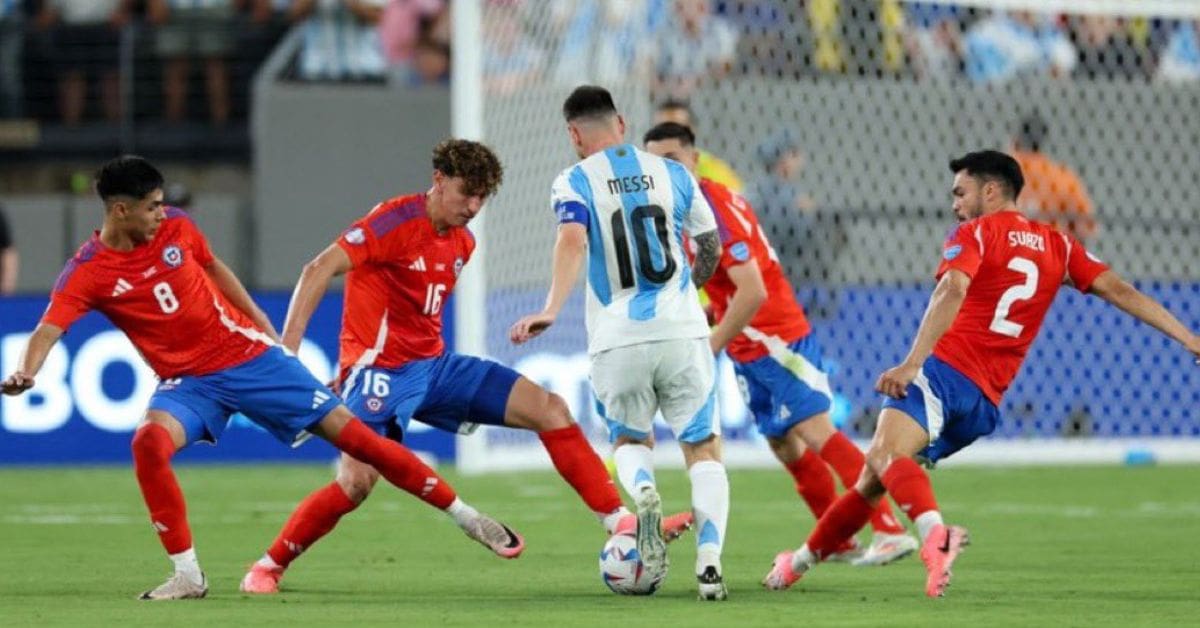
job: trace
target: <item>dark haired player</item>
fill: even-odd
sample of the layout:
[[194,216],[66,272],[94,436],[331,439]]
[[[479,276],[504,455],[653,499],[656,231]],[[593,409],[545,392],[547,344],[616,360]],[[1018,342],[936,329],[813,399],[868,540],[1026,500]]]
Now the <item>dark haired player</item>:
[[919,554],[927,569],[926,594],[931,597],[943,596],[950,581],[952,564],[969,539],[964,527],[944,525],[929,479],[916,459],[935,463],[993,431],[999,419],[998,403],[1017,373],[1060,287],[1068,283],[1081,292],[1094,294],[1174,339],[1200,360],[1200,339],[1153,299],[1134,288],[1086,250],[1073,236],[1058,232],[1053,226],[1028,220],[1014,206],[1024,182],[1018,163],[1007,154],[989,150],[971,153],[951,161],[953,211],[960,224],[946,239],[937,273],[938,282],[906,360],[881,374],[875,388],[887,396],[860,481],[831,506],[800,550],[780,552],[762,584],[772,590],[789,587],[865,524],[885,491],[916,524],[923,544]]

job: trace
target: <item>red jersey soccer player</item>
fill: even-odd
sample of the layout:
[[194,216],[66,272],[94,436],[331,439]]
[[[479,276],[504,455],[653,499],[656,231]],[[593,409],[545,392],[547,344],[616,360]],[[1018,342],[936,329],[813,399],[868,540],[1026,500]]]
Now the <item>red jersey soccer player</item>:
[[951,161],[953,209],[961,223],[946,241],[937,275],[939,281],[905,362],[882,373],[875,387],[887,396],[861,480],[826,512],[802,548],[780,554],[762,584],[772,589],[786,589],[867,521],[875,502],[887,492],[916,523],[923,543],[920,555],[927,568],[926,595],[942,596],[950,579],[952,563],[968,540],[965,528],[944,525],[928,477],[913,458],[919,457],[937,462],[993,431],[999,419],[998,403],[1016,374],[1059,288],[1066,282],[1082,292],[1095,294],[1180,343],[1200,361],[1200,339],[1157,302],[1132,287],[1085,250],[1077,240],[1050,225],[1028,221],[1014,205],[1025,181],[1015,159],[997,151],[980,151]]
[[349,410],[294,357],[275,345],[275,330],[231,271],[212,254],[204,237],[183,211],[162,206],[162,176],[152,165],[139,157],[122,157],[106,163],[96,174],[96,189],[106,208],[104,224],[67,264],[55,286],[42,321],[30,337],[18,369],[1,384],[4,394],[16,395],[30,388],[48,353],[73,322],[90,310],[100,310],[125,333],[162,380],[150,401],[145,418],[133,436],[132,451],[137,479],[157,533],[175,565],[175,574],[160,586],[142,594],[141,599],[155,600],[205,597],[208,587],[193,548],[184,499],[169,463],[175,452],[198,440],[217,441],[231,413],[240,411],[284,443],[293,444],[308,432],[327,439],[340,449],[376,466],[391,483],[452,515],[468,534],[502,556],[511,535],[505,527],[464,504],[441,478],[404,447],[379,436],[352,415]]
[[[442,339],[442,307],[474,249],[475,239],[466,226],[502,181],[502,166],[491,150],[478,142],[449,139],[433,149],[433,183],[430,191],[381,202],[306,266],[294,292],[283,335],[283,345],[296,349],[314,309],[334,276],[346,274],[339,380],[347,404],[377,430],[401,441],[411,419],[453,432],[481,423],[528,429],[537,432],[556,468],[611,532],[636,525],[636,517],[625,509],[603,464],[571,417],[565,401],[497,362],[447,352]],[[335,481],[311,494],[293,513],[273,544],[242,580],[243,592],[275,593],[285,568],[368,496],[380,473],[365,461],[345,454],[341,460]],[[668,536],[677,536],[690,525],[690,514],[671,517],[664,524]]]
[[[752,208],[739,196],[720,183],[702,178],[699,185],[715,214],[723,250],[717,271],[705,286],[718,321],[709,341],[715,354],[725,349],[732,360],[742,393],[755,418],[756,425],[781,463],[792,475],[797,491],[818,520],[837,497],[831,466],[847,489],[855,484],[864,465],[864,454],[833,425],[829,413],[833,397],[818,344]],[[871,547],[853,562],[857,565],[883,565],[903,557],[917,549],[917,543],[894,517],[887,501],[882,500],[870,521],[875,533]],[[678,161],[694,173],[697,162],[694,133],[685,125],[664,121],[644,135],[646,151]],[[856,548],[848,542],[845,550]]]

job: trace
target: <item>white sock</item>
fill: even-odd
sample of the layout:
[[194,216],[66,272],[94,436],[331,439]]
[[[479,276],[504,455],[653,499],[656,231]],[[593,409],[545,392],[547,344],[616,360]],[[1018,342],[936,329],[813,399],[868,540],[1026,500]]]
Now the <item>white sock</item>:
[[921,540],[923,543],[932,530],[933,526],[944,524],[943,519],[939,511],[933,510],[920,514],[914,521],[918,531]]
[[176,573],[184,575],[191,582],[198,585],[203,584],[204,578],[199,565],[196,553],[193,547],[176,554],[170,554],[169,557],[174,564]]
[[479,514],[477,510],[456,497],[453,503],[445,509],[445,512],[451,516],[460,527],[465,527],[475,519]]
[[602,523],[608,534],[613,534],[616,530],[619,523],[623,518],[631,514],[631,513],[626,507],[622,506],[617,510],[601,517]]
[[806,544],[793,553],[792,562],[792,569],[797,574],[803,574],[818,562],[816,555],[812,552]]
[[692,486],[692,504],[695,521],[697,540],[697,574],[702,573],[707,566],[716,566],[720,573],[720,558],[726,534],[726,528],[729,510],[729,486],[725,468],[722,463],[714,461],[701,461],[692,465],[688,471]]
[[653,452],[651,448],[640,444],[624,444],[615,449],[613,456],[619,480],[626,493],[635,499],[643,487],[648,486],[654,487],[655,483],[653,459]]
[[282,567],[271,558],[269,554],[264,554],[257,562],[256,564],[262,567],[269,569],[279,569]]

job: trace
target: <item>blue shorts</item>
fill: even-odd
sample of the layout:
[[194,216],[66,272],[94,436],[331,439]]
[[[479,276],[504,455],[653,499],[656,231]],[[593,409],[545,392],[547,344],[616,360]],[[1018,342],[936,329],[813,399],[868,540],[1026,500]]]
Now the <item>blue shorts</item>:
[[980,438],[993,432],[999,421],[999,410],[977,385],[960,372],[938,358],[932,356],[925,361],[918,376],[907,388],[907,397],[903,399],[886,398],[882,407],[900,410],[918,422],[929,435],[930,443],[918,456],[932,463],[949,456]]
[[750,409],[761,434],[768,438],[782,438],[794,425],[831,409],[832,395],[820,348],[813,335],[809,334],[787,346],[786,352],[775,355],[769,355],[747,363],[734,362],[734,368],[743,398]]
[[337,407],[341,402],[332,391],[318,380],[299,360],[276,345],[255,358],[237,366],[206,375],[171,378],[162,381],[151,398],[148,408],[169,413],[184,426],[188,445],[198,440],[215,443],[224,431],[230,415],[239,411],[285,444],[294,445],[303,440],[303,433]]
[[378,431],[401,442],[411,419],[451,432],[468,432],[474,424],[503,425],[508,398],[520,374],[499,363],[470,356],[448,353],[438,357],[406,363],[395,369],[369,367],[352,369],[343,383],[343,398],[350,410],[363,421]]

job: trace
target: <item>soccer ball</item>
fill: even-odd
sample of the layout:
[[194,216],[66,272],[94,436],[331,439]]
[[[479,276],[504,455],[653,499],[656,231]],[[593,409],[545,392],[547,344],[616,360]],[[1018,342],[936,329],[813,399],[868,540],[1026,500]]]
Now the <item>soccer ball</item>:
[[656,592],[665,578],[665,573],[656,578],[646,571],[637,548],[636,535],[631,533],[612,534],[601,550],[599,558],[599,567],[602,580],[609,589],[618,594],[625,595],[650,595]]

